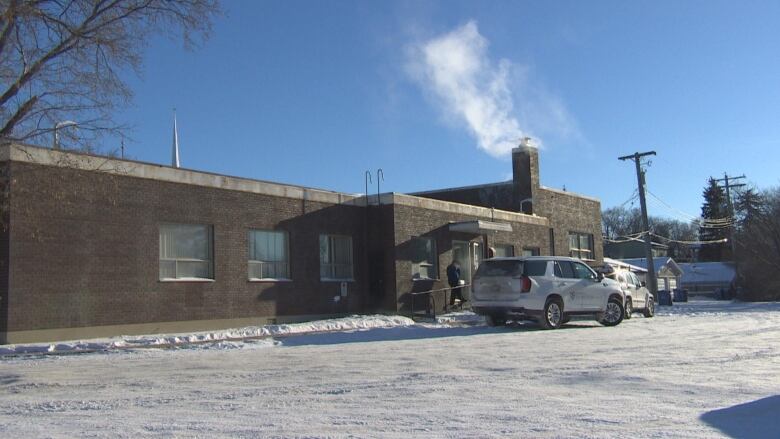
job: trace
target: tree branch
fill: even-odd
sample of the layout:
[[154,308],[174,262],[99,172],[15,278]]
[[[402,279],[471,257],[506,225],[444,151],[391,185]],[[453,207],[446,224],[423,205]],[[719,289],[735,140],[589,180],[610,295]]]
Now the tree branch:
[[32,109],[38,100],[38,96],[33,96],[19,107],[13,116],[7,121],[5,125],[0,131],[0,136],[5,137],[9,137],[12,132],[15,125],[25,117]]
[[8,39],[15,25],[16,20],[15,17],[15,11],[18,4],[18,0],[11,0],[6,8],[6,9],[2,15],[3,25],[2,31],[0,31],[0,55],[4,52]]

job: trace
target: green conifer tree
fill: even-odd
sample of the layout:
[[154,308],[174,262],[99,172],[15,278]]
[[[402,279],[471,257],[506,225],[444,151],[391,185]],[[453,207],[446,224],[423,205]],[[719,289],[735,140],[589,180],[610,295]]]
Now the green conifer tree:
[[[702,241],[712,241],[721,240],[727,238],[729,229],[726,227],[727,223],[724,219],[729,217],[728,207],[725,193],[714,178],[710,178],[707,186],[703,192],[704,202],[702,206],[702,218],[706,222],[699,227],[699,239]],[[726,249],[729,243],[711,243],[702,245],[698,257],[700,261],[722,261],[727,255]]]

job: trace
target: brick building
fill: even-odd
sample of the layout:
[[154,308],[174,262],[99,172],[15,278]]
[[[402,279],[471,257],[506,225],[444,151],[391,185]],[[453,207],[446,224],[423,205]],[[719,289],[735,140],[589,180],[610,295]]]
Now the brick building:
[[[367,197],[68,152],[18,144],[0,145],[2,228],[0,232],[0,343],[9,343],[160,332],[190,331],[306,320],[354,313],[408,311],[411,292],[445,289],[447,264],[459,259],[467,282],[479,261],[488,255],[533,254],[573,255],[601,263],[600,206],[597,200],[539,186],[537,149],[520,147],[513,152],[514,180],[509,182],[407,195],[391,193]],[[438,308],[444,304],[446,291],[433,294]]]

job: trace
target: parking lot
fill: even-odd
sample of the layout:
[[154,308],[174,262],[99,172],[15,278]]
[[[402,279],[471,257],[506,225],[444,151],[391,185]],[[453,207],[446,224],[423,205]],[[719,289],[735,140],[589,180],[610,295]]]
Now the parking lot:
[[172,350],[139,350],[59,356],[0,358],[0,437],[344,437],[709,437],[778,437],[780,429],[774,415],[780,410],[780,304],[749,304],[709,301],[694,301],[661,308],[655,318],[634,317],[613,328],[591,321],[575,321],[556,331],[540,331],[532,323],[493,329],[480,324],[443,323],[215,344]]

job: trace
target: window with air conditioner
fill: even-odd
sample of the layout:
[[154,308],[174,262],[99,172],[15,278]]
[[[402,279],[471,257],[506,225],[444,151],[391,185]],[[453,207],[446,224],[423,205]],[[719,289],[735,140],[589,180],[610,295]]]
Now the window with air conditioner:
[[213,280],[213,233],[212,226],[208,225],[180,224],[165,224],[160,226],[159,233],[159,274],[160,280]]
[[248,240],[249,253],[248,270],[248,276],[250,280],[290,280],[288,234],[283,231],[261,230],[250,230]]

